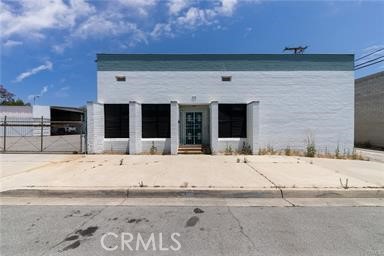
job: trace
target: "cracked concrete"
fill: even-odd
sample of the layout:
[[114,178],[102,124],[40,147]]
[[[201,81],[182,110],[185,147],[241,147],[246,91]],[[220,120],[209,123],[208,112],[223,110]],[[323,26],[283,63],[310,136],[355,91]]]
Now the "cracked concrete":
[[132,189],[133,194],[141,182],[144,188],[157,190],[172,189],[182,189],[231,190],[241,190],[248,191],[257,190],[274,191],[279,190],[282,194],[291,191],[331,189],[345,191],[340,183],[341,178],[344,182],[347,178],[350,189],[384,189],[384,163],[352,160],[342,160],[279,156],[247,156],[247,163],[237,163],[237,156],[185,155],[181,156],[117,155],[88,155],[84,156],[54,155],[16,155],[6,154],[1,156],[1,167],[0,190],[4,191],[14,189],[58,189],[77,190]]
[[255,251],[256,247],[256,246],[254,242],[250,237],[249,235],[244,232],[244,228],[241,223],[239,219],[235,216],[230,207],[227,207],[227,209],[229,213],[236,222],[239,228],[239,232],[245,237],[252,246],[252,247]]

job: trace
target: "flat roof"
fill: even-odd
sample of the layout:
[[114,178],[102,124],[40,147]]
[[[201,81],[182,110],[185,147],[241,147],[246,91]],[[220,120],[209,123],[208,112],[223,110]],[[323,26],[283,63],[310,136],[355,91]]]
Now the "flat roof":
[[96,60],[98,71],[280,71],[319,70],[342,71],[353,71],[354,59],[354,54],[121,54],[99,53]]
[[372,74],[362,77],[359,78],[354,81],[358,82],[361,82],[369,80],[374,79],[381,77],[383,77],[384,75],[384,71],[380,71],[382,72],[379,72]]

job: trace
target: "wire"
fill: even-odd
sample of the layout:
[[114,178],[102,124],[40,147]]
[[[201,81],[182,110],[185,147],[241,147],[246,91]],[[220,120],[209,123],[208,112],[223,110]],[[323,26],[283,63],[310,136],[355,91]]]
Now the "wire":
[[355,68],[359,66],[365,65],[366,64],[370,62],[372,62],[376,60],[380,59],[384,57],[384,55],[373,59],[371,59],[365,62],[355,65]]
[[370,66],[384,61],[384,59],[377,61],[373,63],[367,64],[368,65],[358,67],[353,70],[357,70]]
[[357,61],[364,58],[369,56],[377,52],[384,50],[384,48],[380,48],[382,49],[375,50],[375,51],[361,57],[355,60],[356,61]]

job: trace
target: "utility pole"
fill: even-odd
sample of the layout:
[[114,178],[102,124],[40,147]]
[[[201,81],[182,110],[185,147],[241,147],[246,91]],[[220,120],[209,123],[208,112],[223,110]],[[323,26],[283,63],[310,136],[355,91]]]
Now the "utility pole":
[[34,95],[33,98],[33,105],[35,105],[35,103],[36,99],[37,99],[41,96],[37,95]]

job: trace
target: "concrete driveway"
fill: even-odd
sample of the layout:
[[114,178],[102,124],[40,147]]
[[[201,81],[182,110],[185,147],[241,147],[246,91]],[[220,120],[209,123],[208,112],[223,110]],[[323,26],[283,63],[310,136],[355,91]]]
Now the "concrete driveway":
[[[20,154],[2,154],[1,159],[1,170],[0,187],[1,191],[24,188],[45,188],[52,189],[65,188],[69,189],[88,188],[92,189],[105,188],[133,188],[141,186],[151,188],[229,189],[276,189],[276,186],[295,189],[312,188],[341,188],[340,179],[344,185],[348,178],[348,187],[357,188],[384,188],[384,163],[354,160],[314,159],[299,157],[277,156],[226,156],[192,155],[167,156],[153,155],[78,155]],[[244,164],[244,158],[248,161]]]

